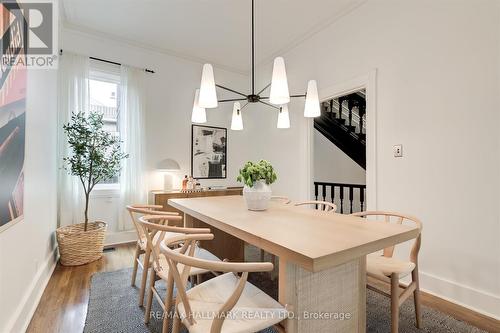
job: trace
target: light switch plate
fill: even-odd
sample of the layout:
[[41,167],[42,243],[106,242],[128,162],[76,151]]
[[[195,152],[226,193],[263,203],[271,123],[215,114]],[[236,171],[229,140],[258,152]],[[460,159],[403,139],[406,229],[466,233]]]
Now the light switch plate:
[[402,144],[398,144],[393,146],[393,151],[394,157],[403,157],[403,148]]

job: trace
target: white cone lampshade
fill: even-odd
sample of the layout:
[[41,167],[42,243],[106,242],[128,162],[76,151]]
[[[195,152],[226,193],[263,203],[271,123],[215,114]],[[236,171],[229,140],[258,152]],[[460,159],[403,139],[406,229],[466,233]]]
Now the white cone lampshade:
[[317,84],[315,80],[310,80],[308,83],[304,112],[304,117],[316,117],[320,116],[321,112],[320,111],[320,106],[317,87]]
[[277,128],[281,129],[285,129],[290,128],[290,123],[288,107],[287,105],[283,105],[280,109],[278,116]]
[[288,87],[286,71],[283,57],[276,57],[274,61],[271,85],[270,92],[270,97],[269,99],[270,103],[277,105],[281,105],[289,103],[290,99],[289,91]]
[[199,105],[199,94],[200,90],[196,88],[194,103],[193,101],[192,116],[191,121],[194,123],[206,123],[207,119],[206,118],[206,112],[205,108],[201,108]]
[[204,64],[203,66],[199,97],[199,106],[203,108],[216,108],[218,105],[216,90],[214,75],[212,65],[208,64]]
[[235,102],[233,106],[232,120],[231,123],[231,130],[243,130],[243,122],[241,112],[241,107],[239,102]]

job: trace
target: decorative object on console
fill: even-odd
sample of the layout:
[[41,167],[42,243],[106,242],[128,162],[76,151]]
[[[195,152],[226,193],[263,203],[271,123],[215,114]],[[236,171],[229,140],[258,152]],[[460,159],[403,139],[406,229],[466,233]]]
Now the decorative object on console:
[[191,176],[197,179],[217,179],[226,178],[227,160],[227,128],[192,125],[192,140],[191,163]]
[[165,173],[164,176],[164,189],[165,191],[169,191],[173,190],[173,176],[172,172],[175,172],[180,170],[180,166],[179,165],[175,160],[168,158],[161,161],[157,164],[157,169],[160,171]]
[[[278,120],[278,124],[277,128],[289,128],[288,109],[284,113],[282,109],[287,106],[291,98],[298,97],[305,97],[304,117],[316,117],[320,116],[320,108],[316,81],[312,80],[308,81],[307,89],[305,94],[290,95],[289,92],[285,65],[283,57],[276,57],[274,60],[271,82],[258,92],[255,91],[255,60],[254,15],[254,0],[251,0],[251,92],[247,94],[223,86],[215,83],[213,68],[211,64],[204,64],[199,91],[197,90],[195,94],[195,99],[192,112],[192,123],[206,123],[206,108],[217,108],[219,102],[234,102],[231,130],[243,130],[243,125],[241,111],[250,103],[260,103],[275,109],[280,112]],[[216,87],[230,92],[238,96],[233,98],[218,100],[217,95]],[[270,86],[270,92],[268,97],[262,95]],[[246,102],[243,106],[239,106],[242,101]]]
[[62,264],[71,266],[85,264],[101,258],[103,252],[104,238],[106,227],[106,223],[100,221],[89,223],[88,212],[90,193],[98,183],[114,177],[121,171],[121,160],[129,156],[121,151],[121,141],[103,128],[104,124],[102,114],[92,112],[88,114],[81,112],[72,114],[70,123],[63,126],[72,155],[63,158],[65,170],[72,175],[79,177],[85,193],[85,204],[84,223],[76,224],[58,228],[56,232]]
[[270,199],[271,199],[272,193],[271,189],[269,185],[276,181],[277,176],[271,164],[268,161],[262,160],[257,163],[254,163],[250,161],[245,164],[243,168],[239,170],[239,175],[236,180],[244,183],[243,195],[245,199],[248,209],[257,211],[266,210]]

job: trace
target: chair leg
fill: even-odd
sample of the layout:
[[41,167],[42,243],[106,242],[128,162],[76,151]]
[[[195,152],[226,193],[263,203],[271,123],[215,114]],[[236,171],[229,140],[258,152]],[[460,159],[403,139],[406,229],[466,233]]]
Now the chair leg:
[[265,255],[265,251],[261,249],[260,250],[260,261],[263,262],[264,260]]
[[273,281],[277,278],[278,274],[277,275],[276,260],[277,262],[276,257],[274,254],[271,254],[271,259],[274,267],[273,271],[270,272],[271,276],[271,280],[273,280]]
[[399,317],[399,274],[393,273],[391,276],[391,333],[398,333]]
[[142,277],[140,290],[139,293],[139,306],[142,307],[144,302],[145,287],[146,287],[147,278],[149,267],[150,258],[151,250],[147,249],[144,256],[143,267]]
[[420,298],[419,282],[418,269],[418,264],[412,272],[412,279],[416,284],[416,288],[413,294],[414,298],[414,302],[416,321],[416,327],[420,329],[422,326],[421,310],[420,303],[421,303]]
[[[164,314],[162,332],[163,333],[168,333],[168,326],[170,313],[170,309],[172,305],[173,301],[173,292],[174,284],[173,277],[170,273],[167,280],[167,288],[166,295],[164,301],[164,309],[165,307]],[[174,313],[175,315],[175,311],[174,309]]]
[[156,273],[153,268],[150,277],[149,286],[148,290],[146,306],[144,317],[144,321],[147,325],[148,324],[150,319],[150,313],[152,305],[153,293],[153,289],[155,286],[156,277]]
[[179,314],[178,316],[175,312],[174,315],[174,319],[173,324],[172,333],[179,333],[180,329],[181,320],[180,319]]
[[134,259],[134,263],[132,275],[131,285],[134,286],[136,281],[136,276],[138,268],[138,259],[140,255],[140,248],[139,244],[136,244],[136,249]]

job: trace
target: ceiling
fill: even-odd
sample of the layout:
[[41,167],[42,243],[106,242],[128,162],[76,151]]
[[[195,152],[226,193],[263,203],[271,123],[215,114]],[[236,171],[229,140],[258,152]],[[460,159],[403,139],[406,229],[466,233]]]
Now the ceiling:
[[[66,0],[62,0],[64,23],[67,27],[100,34],[201,62],[209,62],[217,66],[239,72],[248,72],[250,65],[250,50],[251,0]],[[270,61],[276,56],[288,50],[313,34],[351,11],[366,0],[255,0],[256,64]]]

